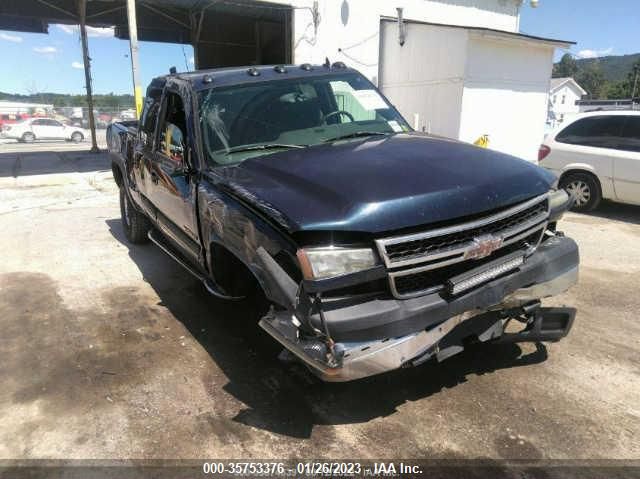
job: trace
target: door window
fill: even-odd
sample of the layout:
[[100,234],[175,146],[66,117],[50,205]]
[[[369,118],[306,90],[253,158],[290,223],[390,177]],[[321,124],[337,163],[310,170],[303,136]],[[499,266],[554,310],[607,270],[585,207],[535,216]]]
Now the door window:
[[174,93],[168,92],[165,99],[165,107],[159,133],[158,151],[174,162],[179,163],[184,163],[184,156],[186,132],[186,118],[182,100],[180,96]]
[[145,99],[145,102],[141,117],[140,126],[140,135],[142,143],[148,148],[152,147],[156,124],[160,107],[161,89],[155,89],[150,91]]
[[569,125],[556,136],[556,141],[562,143],[603,148],[617,149],[620,147],[622,131],[625,121],[625,116],[604,115],[584,118]]
[[33,120],[31,124],[34,126],[45,126],[47,125],[46,120],[40,119],[36,119],[38,120]]
[[640,152],[640,116],[628,116],[625,123],[621,143],[621,149],[627,151]]

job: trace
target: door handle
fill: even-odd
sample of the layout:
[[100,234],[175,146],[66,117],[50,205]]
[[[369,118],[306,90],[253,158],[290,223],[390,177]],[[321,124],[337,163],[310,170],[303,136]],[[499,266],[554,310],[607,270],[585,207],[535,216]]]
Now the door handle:
[[157,184],[158,184],[159,180],[159,176],[158,175],[155,171],[151,171],[151,173],[150,174],[152,183]]

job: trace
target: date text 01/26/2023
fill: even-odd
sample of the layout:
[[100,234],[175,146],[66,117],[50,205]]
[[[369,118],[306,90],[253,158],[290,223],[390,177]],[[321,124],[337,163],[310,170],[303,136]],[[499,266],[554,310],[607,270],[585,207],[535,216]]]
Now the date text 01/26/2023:
[[299,462],[295,463],[273,462],[203,462],[202,470],[204,474],[211,475],[225,474],[279,476],[332,476],[338,474],[365,476],[392,476],[398,474],[421,474],[422,470],[420,466],[413,464],[387,462],[374,462],[365,464],[357,462]]

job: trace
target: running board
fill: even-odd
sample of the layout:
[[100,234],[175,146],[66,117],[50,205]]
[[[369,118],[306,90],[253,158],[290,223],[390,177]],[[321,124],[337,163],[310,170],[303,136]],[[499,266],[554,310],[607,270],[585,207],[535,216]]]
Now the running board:
[[230,300],[240,300],[245,298],[243,297],[230,296],[226,294],[222,288],[217,285],[214,281],[206,277],[190,265],[187,260],[184,259],[181,254],[174,249],[160,233],[153,229],[148,232],[148,238],[165,253],[175,261],[193,276],[202,282],[208,292],[219,299]]

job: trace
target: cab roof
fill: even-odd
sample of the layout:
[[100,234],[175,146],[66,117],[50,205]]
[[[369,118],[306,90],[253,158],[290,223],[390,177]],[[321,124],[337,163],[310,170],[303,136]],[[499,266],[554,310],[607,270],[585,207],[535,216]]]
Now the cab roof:
[[161,88],[169,81],[174,80],[188,82],[195,91],[217,87],[244,84],[291,78],[302,78],[323,76],[332,74],[357,73],[357,70],[347,67],[341,62],[335,62],[331,66],[306,64],[298,65],[268,65],[233,67],[199,70],[192,72],[184,72],[166,75],[153,79],[149,87]]

